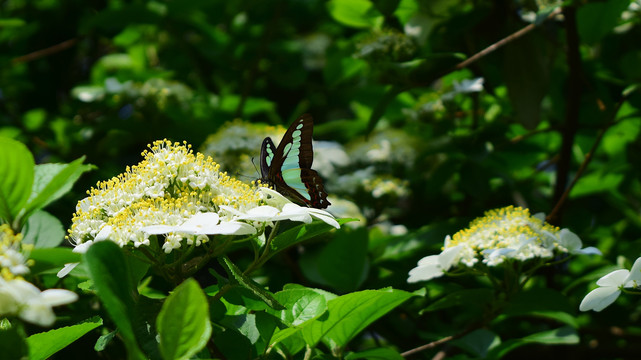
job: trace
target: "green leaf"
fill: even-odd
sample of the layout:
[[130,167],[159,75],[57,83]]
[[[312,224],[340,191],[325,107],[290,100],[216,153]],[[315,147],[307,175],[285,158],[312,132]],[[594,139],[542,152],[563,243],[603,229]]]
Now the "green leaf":
[[506,341],[491,349],[488,353],[487,358],[501,358],[511,351],[521,346],[534,343],[537,343],[549,345],[571,345],[579,343],[579,337],[575,330],[568,326],[567,326],[556,329],[537,333],[518,339],[513,339]]
[[45,211],[41,210],[36,212],[31,216],[28,219],[23,231],[24,237],[22,242],[26,244],[34,244],[35,248],[54,248],[64,241],[65,231],[61,223],[57,218]]
[[383,17],[369,0],[330,0],[326,5],[331,16],[337,21],[347,26],[358,28],[370,28],[382,25]]
[[309,346],[314,346],[321,340],[331,348],[338,347],[343,347],[355,336],[370,324],[390,311],[414,295],[405,291],[388,288],[379,290],[366,290],[341,296],[329,301],[327,315],[314,320],[302,329],[304,339]]
[[275,300],[271,293],[268,292],[250,278],[243,274],[238,268],[226,256],[219,259],[220,264],[224,267],[228,274],[232,284],[238,284],[251,291],[256,296],[272,308],[278,310],[284,309],[284,307]]
[[94,347],[94,350],[98,352],[103,351],[111,342],[115,337],[117,334],[117,330],[113,331],[99,337]]
[[[272,240],[271,246],[270,257],[271,257],[291,246],[335,229],[331,226],[322,221],[318,220],[311,223],[298,225],[279,234]],[[343,221],[339,221],[339,224],[343,224]],[[352,221],[352,219],[347,219],[348,221]],[[345,220],[344,218],[339,220]]]
[[38,274],[52,269],[56,271],[60,270],[66,263],[75,263],[81,261],[81,254],[73,253],[71,248],[66,248],[59,247],[55,248],[37,248],[31,251],[29,255],[30,259],[34,260],[34,264],[31,268],[31,274]]
[[271,315],[264,312],[254,313],[226,316],[220,324],[234,331],[237,331],[247,338],[252,346],[255,348],[255,353],[260,354],[264,352],[268,345],[274,331],[279,323],[278,319]]
[[318,268],[318,272],[324,283],[343,293],[354,291],[363,283],[366,278],[369,268],[367,256],[368,242],[368,234],[366,228],[362,227],[355,230],[351,230],[347,228],[340,232],[337,232],[333,240],[323,248],[316,258],[316,263]]
[[0,322],[0,353],[4,359],[27,359],[28,353],[29,351],[23,328],[18,326],[18,324],[9,324],[7,328],[3,325],[10,322],[6,319],[2,319]]
[[533,33],[523,37],[506,48],[504,54],[506,64],[500,68],[504,71],[504,76],[509,95],[520,123],[529,130],[534,128],[540,123],[541,102],[548,91],[551,65],[548,53],[551,51],[548,40]]
[[35,175],[33,191],[25,208],[24,218],[28,218],[32,213],[45,207],[65,194],[70,191],[73,185],[83,173],[94,168],[93,165],[83,164],[84,160],[84,156],[68,164],[44,164],[35,166]]
[[621,13],[629,6],[630,0],[608,0],[610,1],[592,2],[584,4],[577,10],[577,26],[580,39],[587,44],[594,44],[601,40],[606,35],[613,30],[618,23],[621,17]]
[[27,338],[27,342],[29,346],[29,359],[34,360],[47,359],[60,350],[64,348],[92,330],[103,324],[103,320],[97,316],[91,319],[79,324],[60,328],[41,333],[35,334]]
[[122,336],[128,351],[129,359],[140,359],[144,358],[135,338],[133,323],[135,316],[133,312],[134,306],[134,300],[132,296],[135,292],[135,288],[131,285],[126,261],[119,246],[111,241],[101,241],[93,244],[85,254],[90,276],[99,297],[111,318],[118,327],[119,331]]
[[548,319],[568,325],[574,328],[580,327],[576,318],[570,314],[575,310],[568,297],[560,292],[549,288],[533,288],[519,293],[511,300],[509,306],[503,313],[508,317],[503,321],[513,321],[513,317],[536,317]]
[[196,281],[190,278],[186,280],[181,284],[167,297],[157,318],[157,327],[160,338],[160,350],[164,359],[188,359],[199,351],[204,348],[211,335],[212,330],[209,318],[209,311],[206,296]]
[[30,196],[34,179],[34,169],[35,163],[31,153],[24,144],[9,138],[0,137],[0,175],[0,213],[0,219],[4,219],[8,223],[17,231],[21,228],[20,223],[14,223],[18,215]]
[[345,356],[345,360],[355,360],[359,359],[376,360],[402,360],[405,358],[396,351],[392,349],[388,348],[376,348],[355,353],[351,353]]
[[479,329],[470,333],[459,339],[453,340],[451,343],[467,351],[478,358],[485,358],[488,351],[501,343],[499,336],[493,332],[486,329]]
[[312,289],[303,288],[287,289],[274,294],[275,299],[286,308],[280,311],[267,310],[268,312],[278,316],[283,322],[289,326],[297,326],[307,321],[318,317],[327,310],[327,301],[325,297]]

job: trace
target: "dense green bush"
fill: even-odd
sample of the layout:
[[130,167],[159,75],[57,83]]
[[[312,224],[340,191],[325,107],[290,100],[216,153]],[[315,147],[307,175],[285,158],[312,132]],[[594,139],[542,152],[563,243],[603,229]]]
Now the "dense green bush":
[[[356,0],[306,1],[84,1],[8,0],[0,9],[0,300],[0,349],[10,358],[51,359],[76,358],[374,359],[419,358],[633,358],[641,354],[638,298],[618,294],[638,292],[635,260],[641,255],[641,79],[641,3],[637,0],[578,1]],[[304,112],[314,116],[314,167],[323,177],[336,220],[312,209],[285,208],[277,195],[265,195],[250,182],[258,177],[261,141],[267,135],[278,141],[285,129]],[[188,240],[156,227],[144,240],[116,227],[115,217],[127,215],[135,226],[171,225],[174,232],[185,231],[183,210],[212,214]],[[155,144],[188,163],[151,160],[161,149],[139,154],[161,138],[169,141]],[[114,189],[118,205],[82,199],[108,197],[104,189]],[[195,169],[189,181],[180,179],[187,163]],[[159,188],[172,210],[154,199]],[[483,228],[485,211],[508,208],[489,213],[491,226]],[[276,210],[268,215],[252,213],[266,206]],[[118,175],[130,188],[110,179]]]

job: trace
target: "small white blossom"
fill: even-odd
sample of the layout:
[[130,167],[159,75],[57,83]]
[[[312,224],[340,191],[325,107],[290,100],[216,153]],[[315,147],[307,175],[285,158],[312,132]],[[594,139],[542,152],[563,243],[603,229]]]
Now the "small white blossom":
[[634,262],[631,270],[624,269],[616,270],[600,278],[597,282],[598,287],[586,295],[579,307],[581,311],[587,311],[592,310],[599,312],[614,302],[619,297],[622,288],[637,288],[641,283],[641,257]]
[[51,326],[55,321],[55,315],[51,308],[55,306],[67,304],[78,300],[78,295],[68,290],[60,289],[52,289],[41,291],[31,283],[21,279],[15,279],[6,281],[0,276],[0,317],[10,315],[16,315],[25,321],[44,326]]

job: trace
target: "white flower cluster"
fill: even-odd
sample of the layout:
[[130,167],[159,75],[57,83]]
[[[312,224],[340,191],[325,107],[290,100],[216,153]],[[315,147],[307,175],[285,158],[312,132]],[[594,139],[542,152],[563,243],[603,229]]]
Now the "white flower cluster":
[[[149,232],[144,231],[145,227],[154,225],[175,226],[182,225],[198,213],[214,212],[218,214],[220,222],[233,222],[228,213],[218,213],[219,205],[231,205],[242,211],[259,205],[260,197],[253,188],[219,171],[219,165],[200,154],[193,154],[189,147],[164,140],[155,142],[151,147],[151,151],[143,152],[144,160],[124,173],[110,180],[99,183],[96,189],[91,190],[88,197],[78,203],[69,234],[71,241],[77,245],[90,241],[109,239],[117,243],[121,246],[130,245],[137,247],[149,244]],[[180,238],[170,238],[163,245],[163,249],[168,252],[181,246]]]
[[[150,237],[154,235],[164,235],[163,250],[168,253],[185,245],[200,245],[209,241],[208,235],[253,235],[263,230],[268,222],[284,220],[311,222],[312,216],[336,227],[340,227],[333,216],[325,211],[299,206],[290,202],[277,193],[266,188],[247,185],[219,171],[219,165],[199,153],[194,155],[188,146],[163,140],[154,143],[150,152],[143,152],[144,160],[120,176],[98,184],[98,188],[90,191],[89,196],[79,202],[68,237],[76,245],[75,252],[84,253],[94,241],[112,240],[122,247],[129,245],[136,247],[150,245]],[[68,264],[57,276],[64,276],[77,264]],[[256,217],[257,212],[270,207],[270,213]],[[274,200],[278,206],[274,208]]]
[[452,268],[460,265],[473,268],[479,261],[488,266],[496,266],[506,261],[525,261],[536,258],[546,259],[554,256],[555,252],[575,254],[601,254],[598,249],[591,247],[582,249],[582,243],[578,236],[567,229],[559,229],[544,222],[542,215],[530,216],[528,209],[510,206],[505,208],[497,209],[486,212],[484,216],[471,222],[469,228],[460,231],[452,237],[448,235],[445,240],[444,249],[440,254],[428,256],[420,260],[417,267],[411,270],[409,274],[408,282],[415,282],[439,277]]

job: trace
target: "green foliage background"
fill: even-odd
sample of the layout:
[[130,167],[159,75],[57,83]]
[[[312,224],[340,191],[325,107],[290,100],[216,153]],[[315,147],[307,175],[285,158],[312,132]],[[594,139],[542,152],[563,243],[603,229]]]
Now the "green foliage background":
[[[345,195],[365,212],[364,228],[342,232],[306,245],[306,254],[280,258],[260,271],[266,285],[275,292],[292,281],[341,293],[388,287],[413,291],[423,286],[406,284],[407,273],[422,256],[438,253],[445,235],[452,234],[486,210],[509,205],[525,206],[536,212],[551,213],[581,168],[580,176],[552,222],[575,231],[586,245],[599,247],[604,256],[574,258],[567,266],[549,269],[534,280],[527,293],[491,326],[504,341],[568,325],[577,330],[579,344],[561,346],[529,345],[509,353],[510,357],[628,358],[641,352],[638,299],[629,295],[601,313],[578,313],[578,304],[597,278],[617,265],[627,267],[641,254],[641,96],[636,88],[641,80],[641,4],[630,0],[548,2],[542,1],[394,0],[148,1],[6,0],[0,7],[0,134],[26,143],[38,163],[69,162],[82,156],[99,168],[82,178],[73,191],[47,209],[68,227],[75,205],[89,187],[139,161],[141,151],[153,140],[165,138],[201,146],[211,134],[233,119],[286,126],[301,113],[310,112],[315,118],[315,139],[341,143],[368,142],[368,136],[389,137],[393,152],[414,155],[377,165],[375,176],[392,175],[407,182],[409,195],[376,198],[366,192]],[[415,299],[376,323],[350,346],[361,350],[384,344],[401,352],[460,331],[477,321],[483,297],[473,294],[435,306],[435,301],[458,290],[479,287],[483,282],[467,279],[429,281],[425,298]],[[537,27],[463,68],[455,68],[460,62],[528,25],[533,20]],[[484,91],[452,93],[464,79],[484,78]],[[92,353],[97,333],[58,354]],[[379,224],[405,225],[409,232],[398,237]],[[470,357],[469,341],[448,351]],[[90,311],[87,301],[76,305],[77,320]],[[124,350],[111,347],[105,354],[116,359]],[[417,356],[432,357],[438,348]],[[548,311],[561,308],[562,317]]]

